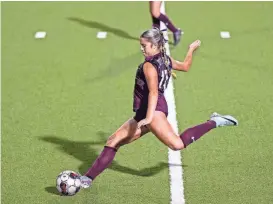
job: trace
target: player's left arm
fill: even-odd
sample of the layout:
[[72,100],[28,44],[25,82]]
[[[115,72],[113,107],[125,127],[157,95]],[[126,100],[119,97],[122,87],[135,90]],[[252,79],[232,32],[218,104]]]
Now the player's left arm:
[[201,41],[200,40],[196,40],[191,44],[190,45],[186,56],[183,62],[176,60],[171,57],[170,58],[172,63],[172,67],[174,70],[188,72],[190,68],[192,63],[193,58],[193,54],[197,48],[201,45]]
[[153,118],[157,103],[158,97],[158,74],[156,69],[151,63],[147,62],[146,62],[143,67],[144,73],[147,83],[149,91],[148,100],[148,107],[146,115],[146,122],[148,122],[147,124],[151,122]]

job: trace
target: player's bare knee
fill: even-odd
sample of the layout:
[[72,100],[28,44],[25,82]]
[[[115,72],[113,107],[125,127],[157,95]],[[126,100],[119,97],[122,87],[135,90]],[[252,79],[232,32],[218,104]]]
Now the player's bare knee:
[[115,148],[119,149],[121,147],[127,144],[129,143],[127,143],[121,142],[117,144]]
[[106,143],[106,146],[113,147],[113,148],[117,148],[119,143],[120,143],[120,139],[118,138],[116,134],[112,134],[114,135],[111,135],[108,139]]
[[118,142],[117,146],[120,147],[126,145],[128,143],[127,140],[122,140]]

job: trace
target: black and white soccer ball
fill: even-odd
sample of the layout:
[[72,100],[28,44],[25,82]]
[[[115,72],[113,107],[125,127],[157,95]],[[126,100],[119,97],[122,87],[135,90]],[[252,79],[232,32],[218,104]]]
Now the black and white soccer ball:
[[67,196],[71,196],[75,195],[79,191],[81,187],[80,174],[70,170],[67,170],[62,172],[57,176],[56,183],[56,187],[59,192],[63,195]]

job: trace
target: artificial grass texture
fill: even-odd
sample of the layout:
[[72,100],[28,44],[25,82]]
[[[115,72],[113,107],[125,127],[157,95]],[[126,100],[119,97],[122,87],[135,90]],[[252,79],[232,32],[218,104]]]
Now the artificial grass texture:
[[[138,65],[143,59],[140,53],[137,38],[141,32],[151,26],[147,2],[3,2],[1,7],[2,21],[2,197],[3,203],[103,203],[157,203],[168,203],[170,197],[167,158],[167,148],[151,134],[130,145],[126,146],[119,151],[112,167],[97,178],[92,188],[81,192],[73,197],[60,197],[55,190],[55,178],[60,171],[67,169],[75,170],[84,173],[102,149],[105,141],[110,134],[132,115],[132,93],[135,71]],[[238,127],[214,130],[199,141],[182,151],[186,202],[191,204],[199,203],[269,203],[273,201],[270,189],[273,181],[269,174],[272,170],[272,142],[270,122],[273,118],[271,110],[272,104],[272,25],[272,2],[167,2],[167,11],[173,21],[185,31],[181,44],[170,52],[176,59],[183,59],[188,44],[198,38],[202,40],[202,45],[195,56],[192,70],[184,75],[179,73],[175,85],[176,105],[180,130],[206,120],[211,112],[216,111],[232,114],[238,118],[240,123]],[[47,39],[39,40],[34,39],[34,33],[39,30],[47,31]],[[232,38],[228,40],[220,39],[219,32],[223,29],[230,31]],[[106,40],[96,40],[96,33],[104,29],[109,33]],[[124,14],[125,9],[130,11],[130,17]]]

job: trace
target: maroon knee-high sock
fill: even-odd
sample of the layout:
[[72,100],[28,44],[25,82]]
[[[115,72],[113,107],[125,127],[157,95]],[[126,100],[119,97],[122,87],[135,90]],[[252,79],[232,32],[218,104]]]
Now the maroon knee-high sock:
[[184,147],[186,147],[192,143],[197,140],[202,136],[208,132],[212,129],[216,128],[216,125],[215,121],[211,121],[211,120],[205,123],[189,128],[183,132],[180,136],[180,137],[184,144]]
[[172,31],[173,33],[177,31],[178,30],[173,24],[169,18],[165,15],[161,13],[159,17],[157,18],[161,21],[164,22],[168,29]]
[[93,180],[101,173],[107,168],[108,168],[114,159],[115,155],[117,151],[117,149],[111,147],[105,146],[103,150],[99,156],[97,158],[93,164],[91,168],[89,168],[85,175]]

